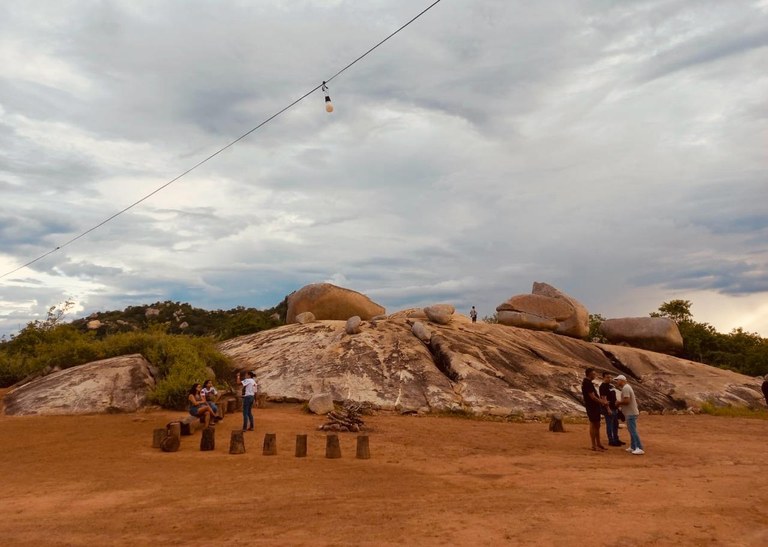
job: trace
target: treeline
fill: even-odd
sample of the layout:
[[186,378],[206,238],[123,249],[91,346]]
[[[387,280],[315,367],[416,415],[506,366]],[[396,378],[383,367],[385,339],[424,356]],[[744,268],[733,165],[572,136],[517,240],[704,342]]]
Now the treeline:
[[225,379],[231,366],[228,358],[216,350],[216,343],[222,340],[271,328],[280,325],[281,306],[268,310],[239,307],[228,311],[210,311],[194,308],[188,304],[165,301],[146,306],[130,307],[122,311],[101,312],[68,323],[63,320],[72,303],[51,307],[45,320],[32,321],[17,334],[0,340],[0,387],[7,387],[23,380],[58,370],[102,359],[140,352],[154,367],[158,374],[156,387],[150,395],[152,401],[165,407],[179,408],[185,405],[187,391],[192,383],[206,379],[211,369],[217,378]]
[[[654,312],[649,313],[654,317],[667,317],[674,320],[677,324],[684,342],[682,358],[734,371],[751,376],[763,376],[768,373],[768,340],[755,333],[746,332],[741,328],[737,328],[726,334],[718,332],[712,325],[694,320],[691,310],[692,305],[691,301],[678,299],[665,302]],[[599,323],[605,319],[598,314],[590,315],[590,337],[600,338]]]

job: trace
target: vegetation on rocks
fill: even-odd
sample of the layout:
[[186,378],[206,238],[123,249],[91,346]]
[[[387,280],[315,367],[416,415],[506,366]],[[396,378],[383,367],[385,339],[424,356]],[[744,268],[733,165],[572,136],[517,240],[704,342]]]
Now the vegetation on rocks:
[[[168,408],[179,408],[185,406],[187,393],[191,384],[206,379],[211,369],[218,379],[225,378],[230,366],[228,358],[214,347],[217,341],[255,332],[275,326],[279,323],[270,317],[274,312],[240,307],[227,311],[208,311],[194,308],[188,304],[165,302],[147,306],[126,308],[123,312],[102,312],[67,323],[62,320],[74,303],[67,302],[49,309],[46,319],[31,322],[17,334],[0,342],[0,387],[7,387],[26,378],[102,359],[134,353],[142,354],[157,370],[157,385],[149,397],[151,401]],[[99,326],[94,328],[87,326],[90,321],[99,321]]]
[[691,312],[692,302],[678,299],[663,303],[651,316],[660,317],[668,317],[676,321],[684,342],[683,358],[730,370],[751,376],[760,376],[768,374],[768,339],[763,338],[756,333],[749,333],[740,328],[733,329],[729,334],[719,333],[712,325],[695,321]]

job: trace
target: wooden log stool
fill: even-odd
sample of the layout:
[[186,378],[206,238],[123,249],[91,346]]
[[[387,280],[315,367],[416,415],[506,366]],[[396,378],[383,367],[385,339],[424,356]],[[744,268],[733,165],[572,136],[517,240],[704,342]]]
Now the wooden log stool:
[[554,432],[565,432],[563,424],[563,419],[562,415],[558,414],[553,414],[550,421],[549,426],[549,431]]
[[160,448],[163,439],[167,436],[168,432],[167,428],[159,428],[153,430],[153,437],[152,448]]
[[356,456],[357,459],[370,459],[369,441],[369,437],[366,435],[360,435],[357,437]]
[[245,453],[244,435],[242,430],[232,430],[231,435],[229,453],[232,454],[240,454]]
[[202,430],[202,434],[200,444],[200,451],[211,451],[215,449],[215,428],[211,427],[207,427]]
[[229,414],[235,413],[237,410],[237,399],[235,398],[231,398],[226,400],[226,413]]
[[296,437],[295,457],[307,457],[307,434],[298,434]]
[[277,454],[276,437],[276,433],[266,433],[264,438],[263,445],[263,455],[268,456],[275,455]]
[[167,426],[167,435],[172,435],[178,438],[181,434],[181,425],[179,421],[170,422]]
[[341,451],[340,447],[339,438],[337,434],[331,434],[326,436],[326,458],[332,459],[341,458]]

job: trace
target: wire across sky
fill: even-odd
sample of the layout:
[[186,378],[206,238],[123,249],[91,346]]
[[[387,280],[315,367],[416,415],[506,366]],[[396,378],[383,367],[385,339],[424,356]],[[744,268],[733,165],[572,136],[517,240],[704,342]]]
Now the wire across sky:
[[[308,91],[283,108],[268,117],[257,125],[175,177],[139,199],[108,217],[102,221],[56,247],[16,268],[0,275],[0,280],[37,262],[66,247],[105,225],[117,217],[130,210],[171,185],[233,146],[296,105],[322,87],[322,82]],[[416,15],[330,77],[323,80],[326,84],[332,81],[410,25],[443,0],[436,0],[429,5]]]

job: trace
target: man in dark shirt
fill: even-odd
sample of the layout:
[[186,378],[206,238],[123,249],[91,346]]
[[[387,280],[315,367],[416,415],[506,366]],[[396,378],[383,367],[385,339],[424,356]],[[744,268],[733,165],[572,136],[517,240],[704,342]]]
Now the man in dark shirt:
[[764,378],[764,382],[762,384],[762,390],[764,397],[766,401],[766,405],[768,405],[768,374],[766,374]]
[[582,383],[582,393],[586,410],[590,425],[590,438],[592,446],[592,450],[608,450],[600,442],[600,420],[602,406],[607,405],[607,401],[602,401],[599,397],[594,385],[593,381],[596,376],[595,370],[591,367],[585,369],[585,377]]
[[599,387],[599,392],[600,398],[607,401],[608,405],[603,407],[603,413],[605,418],[608,441],[609,446],[620,446],[625,444],[618,439],[618,409],[616,405],[616,392],[611,384],[612,378],[611,373],[606,371],[602,375],[602,382]]

